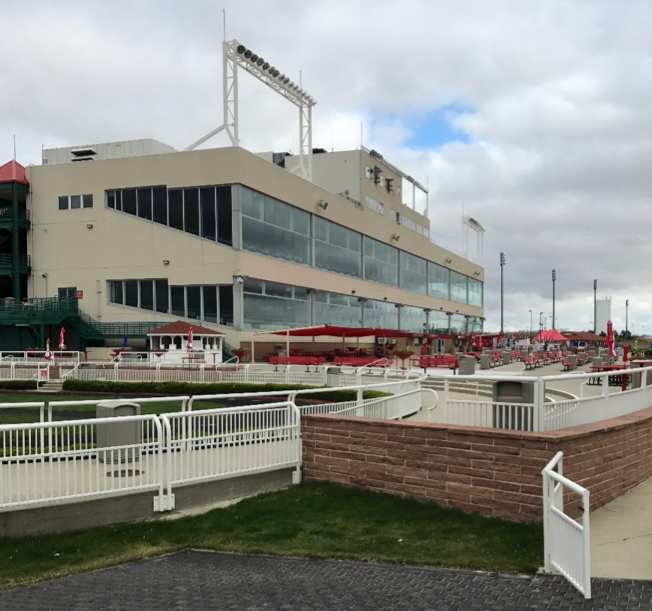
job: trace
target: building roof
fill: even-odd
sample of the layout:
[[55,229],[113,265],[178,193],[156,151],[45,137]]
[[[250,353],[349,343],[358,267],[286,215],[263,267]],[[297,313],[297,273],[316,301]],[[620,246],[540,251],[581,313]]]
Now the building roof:
[[563,334],[566,339],[570,341],[582,341],[603,342],[607,339],[603,336],[598,335],[592,332],[581,332],[565,331]]
[[11,160],[0,167],[0,183],[6,183],[17,182],[25,185],[29,185],[29,181],[27,180],[25,168],[15,160]]
[[193,335],[224,335],[224,333],[182,321],[176,321],[148,332],[148,335],[188,335],[191,326],[193,330]]

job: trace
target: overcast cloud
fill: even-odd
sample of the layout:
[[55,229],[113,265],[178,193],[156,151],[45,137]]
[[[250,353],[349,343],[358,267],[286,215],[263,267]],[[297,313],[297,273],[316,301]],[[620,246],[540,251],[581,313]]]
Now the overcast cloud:
[[[221,75],[222,7],[227,13],[226,39],[236,38],[298,82],[301,70],[305,89],[319,101],[314,111],[314,145],[329,149],[357,148],[362,124],[365,143],[429,187],[433,240],[455,252],[461,251],[461,210],[479,220],[486,229],[484,245],[486,330],[500,327],[499,251],[505,251],[505,326],[512,331],[530,327],[530,309],[537,329],[540,312],[552,316],[551,269],[557,269],[556,310],[559,328],[590,329],[593,317],[593,278],[598,279],[598,297],[612,297],[612,318],[617,329],[625,328],[625,299],[630,299],[629,328],[649,335],[652,330],[652,240],[647,231],[652,198],[652,4],[644,0],[463,0],[309,0],[172,1],[168,0],[28,0],[3,7],[3,85],[0,96],[0,163],[13,157],[12,135],[16,133],[19,162],[40,163],[40,148],[152,137],[182,149],[221,123]],[[296,150],[298,145],[297,111],[252,78],[241,78],[241,139],[249,150]],[[227,140],[216,138],[209,145],[227,145]]]

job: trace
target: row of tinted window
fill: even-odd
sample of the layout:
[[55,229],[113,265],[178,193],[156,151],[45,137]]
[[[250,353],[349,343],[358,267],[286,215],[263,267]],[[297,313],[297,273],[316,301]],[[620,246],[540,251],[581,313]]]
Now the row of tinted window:
[[244,296],[244,324],[246,328],[275,329],[280,327],[328,324],[355,327],[363,326],[390,329],[402,329],[414,332],[423,332],[428,321],[429,332],[450,333],[458,333],[481,330],[481,319],[442,312],[431,311],[427,317],[424,308],[403,305],[399,308],[395,303],[371,300],[363,300],[347,295],[318,291],[314,297],[314,317],[311,316],[311,305],[310,294],[305,288],[247,278],[243,286]]
[[210,285],[169,286],[167,279],[145,279],[141,280],[108,280],[109,302],[152,311],[228,325],[233,325],[233,289],[231,285],[226,286]]
[[107,206],[134,216],[176,229],[210,240],[232,246],[232,198],[230,186],[213,186],[178,189],[169,189],[164,186],[114,190],[107,191]]
[[59,196],[58,201],[58,206],[60,210],[69,209],[93,208],[93,194],[84,194],[82,195],[69,195]]

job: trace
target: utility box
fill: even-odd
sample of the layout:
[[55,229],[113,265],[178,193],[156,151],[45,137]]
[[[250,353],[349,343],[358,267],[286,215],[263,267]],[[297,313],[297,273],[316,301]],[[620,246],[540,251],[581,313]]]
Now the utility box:
[[471,375],[475,374],[476,361],[475,356],[461,355],[457,358],[459,358],[459,375]]
[[513,430],[534,431],[534,407],[535,381],[523,380],[525,381],[497,381],[493,383],[493,427]]
[[506,350],[502,352],[502,363],[503,365],[507,365],[511,363],[511,355],[510,351]]
[[340,386],[340,378],[342,371],[340,367],[335,367],[331,366],[326,368],[326,382],[327,386],[336,388]]
[[486,370],[490,369],[490,355],[486,353],[483,353],[480,358],[480,369],[482,370]]
[[[115,418],[116,422],[96,424],[97,434],[96,446],[98,450],[98,458],[99,462],[113,463],[138,462],[140,458],[140,450],[138,446],[142,440],[141,427],[142,423],[138,421],[120,421],[121,418],[140,415],[140,405],[132,402],[117,400],[99,402],[96,407],[96,418]],[[103,450],[103,448],[116,448]]]
[[592,366],[595,367],[600,367],[603,365],[603,361],[602,357],[596,356],[595,355],[592,359]]
[[574,355],[568,355],[567,359],[569,364],[569,369],[575,369],[577,366],[577,355],[572,354]]
[[[646,377],[646,386],[652,386],[652,367],[642,367],[646,371],[641,371],[641,373],[634,373],[632,376],[632,383],[631,387],[632,389],[641,387],[641,380],[643,375],[647,376]],[[635,368],[640,367],[637,365],[631,365],[631,368]]]
[[595,349],[591,349],[588,351],[589,357],[589,358],[594,359],[592,358],[596,357],[596,351]]

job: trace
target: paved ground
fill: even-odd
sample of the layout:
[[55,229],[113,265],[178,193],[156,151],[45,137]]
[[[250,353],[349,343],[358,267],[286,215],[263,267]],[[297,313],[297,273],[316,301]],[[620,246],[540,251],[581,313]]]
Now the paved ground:
[[608,609],[614,611],[652,608],[652,582],[632,581],[593,580],[594,597],[587,601],[562,577],[497,575],[460,571],[342,562],[273,558],[190,551],[0,593],[0,608],[4,611],[142,611],[273,610],[371,610],[389,609],[454,611],[493,610],[507,611]]

